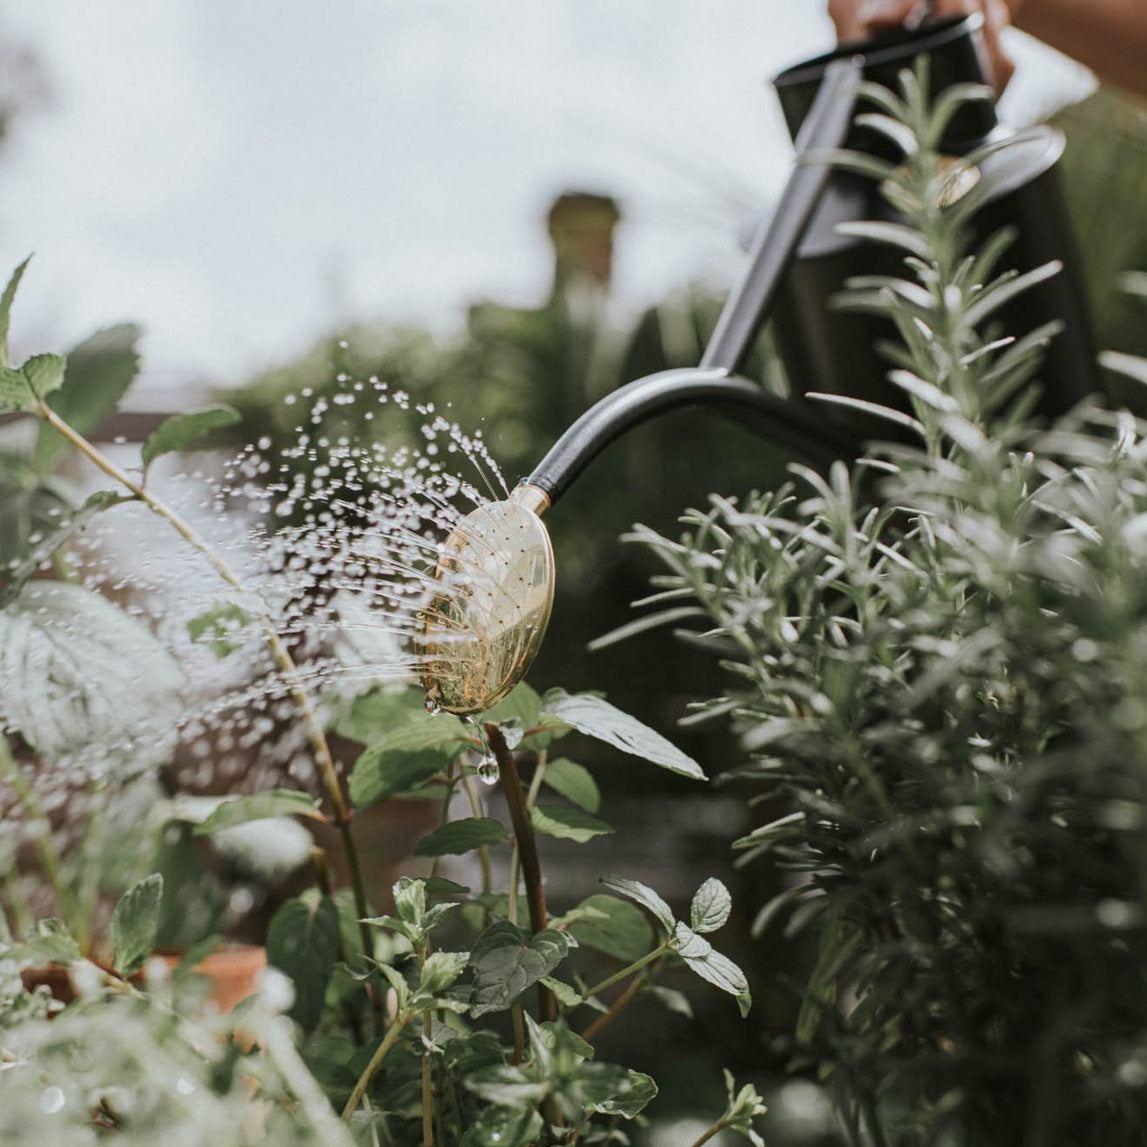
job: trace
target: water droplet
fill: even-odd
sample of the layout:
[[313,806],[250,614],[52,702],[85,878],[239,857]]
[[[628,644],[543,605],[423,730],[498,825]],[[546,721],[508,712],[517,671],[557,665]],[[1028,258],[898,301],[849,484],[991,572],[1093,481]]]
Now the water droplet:
[[40,1103],[41,1110],[46,1114],[56,1114],[64,1108],[66,1101],[65,1092],[59,1086],[50,1086],[41,1094]]
[[428,714],[432,716],[439,716],[442,712],[441,707],[433,696],[427,695],[425,702],[425,708]]
[[482,758],[477,767],[477,774],[480,780],[487,786],[493,786],[498,782],[500,775],[499,767],[496,760],[493,756],[487,756]]

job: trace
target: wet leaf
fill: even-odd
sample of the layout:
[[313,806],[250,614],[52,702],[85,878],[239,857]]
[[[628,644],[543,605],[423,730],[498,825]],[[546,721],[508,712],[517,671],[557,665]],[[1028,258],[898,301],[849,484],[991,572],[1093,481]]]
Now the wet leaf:
[[523,991],[555,969],[568,952],[569,946],[566,936],[552,929],[545,929],[529,937],[518,927],[508,921],[498,921],[491,925],[478,938],[469,957],[475,974],[471,1000],[471,1015],[476,1018],[488,1013],[508,1009]]
[[116,904],[111,921],[111,935],[114,951],[113,967],[125,979],[141,969],[154,949],[159,923],[164,884],[163,877],[157,873],[144,878],[128,890]]
[[[492,1081],[486,1085],[488,1093],[483,1095],[492,1105],[485,1108],[470,1125],[461,1139],[461,1147],[522,1147],[526,1144],[539,1142],[542,1136],[543,1122],[530,1099],[523,1104],[497,1105],[500,1101],[492,1096],[504,1096],[507,1092]],[[521,1088],[510,1086],[511,1094],[521,1094]],[[537,1087],[531,1083],[530,1088]]]
[[171,416],[149,435],[142,447],[141,458],[145,467],[149,466],[158,458],[166,454],[188,449],[216,430],[237,423],[241,417],[234,409],[224,406],[217,406]]
[[580,732],[680,775],[695,779],[705,780],[705,773],[695,761],[655,731],[602,699],[591,694],[568,694],[561,690],[550,690],[543,699],[543,711],[546,716],[558,719]]
[[313,893],[285,901],[275,913],[268,927],[266,946],[268,963],[289,977],[295,988],[295,999],[289,1014],[306,1033],[314,1030],[322,1016],[325,994],[339,956],[339,921],[337,908],[330,897]]
[[577,1080],[584,1104],[591,1110],[599,1114],[617,1115],[627,1119],[635,1118],[641,1111],[659,1092],[654,1080],[646,1074],[609,1063],[588,1062],[582,1065],[578,1072]]
[[243,643],[234,637],[250,624],[252,619],[249,613],[235,602],[224,602],[187,621],[188,634],[192,641],[207,644],[218,658],[222,659],[241,647]]
[[510,839],[505,827],[496,818],[482,817],[478,818],[465,818],[449,822],[422,839],[414,848],[413,855],[419,857],[462,854],[478,847],[504,843]]

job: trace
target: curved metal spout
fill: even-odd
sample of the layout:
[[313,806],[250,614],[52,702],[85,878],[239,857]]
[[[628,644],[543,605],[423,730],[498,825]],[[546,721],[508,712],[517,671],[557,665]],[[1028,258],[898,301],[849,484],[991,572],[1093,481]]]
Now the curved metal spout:
[[584,413],[559,439],[523,483],[542,490],[552,504],[604,448],[628,430],[658,414],[673,409],[692,406],[707,406],[770,438],[780,441],[814,466],[853,456],[857,445],[808,408],[772,394],[748,380],[719,369],[697,368],[674,369],[649,375],[612,392]]

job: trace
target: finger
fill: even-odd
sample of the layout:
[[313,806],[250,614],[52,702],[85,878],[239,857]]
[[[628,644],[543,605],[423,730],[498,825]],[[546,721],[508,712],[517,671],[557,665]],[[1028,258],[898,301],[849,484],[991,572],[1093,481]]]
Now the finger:
[[914,6],[914,0],[830,0],[828,10],[836,29],[838,40],[847,41],[864,39],[877,32],[898,26],[904,22]]

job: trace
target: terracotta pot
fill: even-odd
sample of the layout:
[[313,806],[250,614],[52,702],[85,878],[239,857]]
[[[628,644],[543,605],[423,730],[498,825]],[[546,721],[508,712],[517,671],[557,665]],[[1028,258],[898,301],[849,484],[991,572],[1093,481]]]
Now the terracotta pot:
[[[210,983],[209,1000],[222,1012],[230,1012],[240,1001],[257,992],[259,976],[267,965],[265,949],[258,946],[226,942],[194,967],[195,972],[206,977]],[[31,991],[40,986],[47,986],[54,998],[65,1004],[73,1002],[77,996],[70,966],[52,964],[44,966],[24,968],[20,974],[26,990]],[[182,958],[179,953],[166,952],[158,954],[165,964],[170,975]],[[142,975],[138,974],[131,979],[138,984],[142,979]]]

